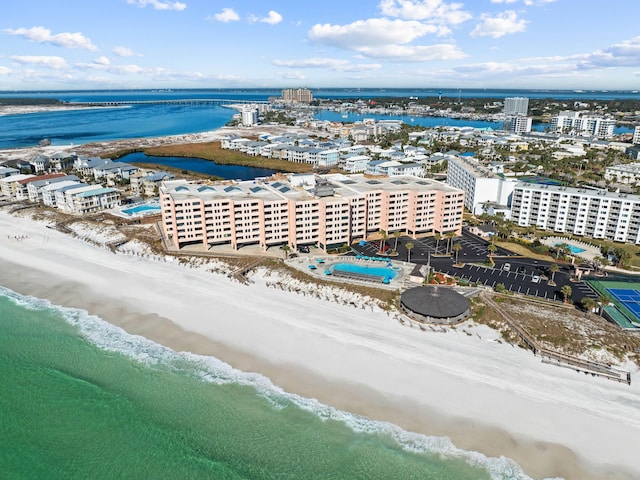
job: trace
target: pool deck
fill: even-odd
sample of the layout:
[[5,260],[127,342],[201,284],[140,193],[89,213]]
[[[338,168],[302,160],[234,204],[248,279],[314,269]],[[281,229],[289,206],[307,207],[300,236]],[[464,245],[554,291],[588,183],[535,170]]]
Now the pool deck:
[[565,237],[551,236],[540,239],[540,242],[545,245],[552,247],[558,244],[565,243],[570,246],[585,250],[578,253],[570,253],[579,258],[590,261],[597,257],[601,256],[601,251],[599,247],[585,242]]
[[[290,266],[304,272],[313,277],[320,278],[331,281],[353,284],[363,285],[386,289],[394,290],[403,289],[407,287],[406,283],[409,282],[409,276],[415,265],[404,261],[397,261],[390,258],[385,258],[384,261],[359,258],[352,256],[314,255],[306,255],[288,259],[286,263]],[[339,263],[350,263],[365,266],[382,268],[386,266],[388,262],[392,262],[392,267],[396,272],[396,276],[387,283],[383,283],[380,279],[374,276],[368,279],[363,275],[349,274],[329,275],[325,274],[326,270]]]
[[[139,218],[154,215],[159,215],[161,212],[160,205],[158,201],[149,201],[126,205],[121,205],[111,210],[110,213],[114,215],[119,217],[132,219],[133,218]],[[150,207],[150,208],[137,212],[130,214],[124,211],[134,209],[142,206],[146,206]],[[156,206],[158,208],[151,208]]]

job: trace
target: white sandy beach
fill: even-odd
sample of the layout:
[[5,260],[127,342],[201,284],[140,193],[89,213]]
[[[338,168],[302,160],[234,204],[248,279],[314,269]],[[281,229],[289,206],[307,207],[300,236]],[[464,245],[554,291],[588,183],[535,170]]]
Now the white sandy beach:
[[498,341],[500,335],[487,327],[464,325],[448,332],[423,331],[403,325],[378,308],[346,305],[270,288],[264,271],[253,276],[254,284],[243,286],[222,275],[169,262],[112,253],[45,227],[45,224],[0,212],[0,284],[21,293],[49,299],[56,304],[84,309],[126,329],[177,349],[213,355],[242,370],[261,372],[288,391],[315,398],[338,408],[392,422],[406,429],[432,435],[448,435],[459,448],[479,451],[489,456],[506,456],[516,460],[532,478],[561,477],[571,480],[640,478],[640,457],[636,454],[640,435],[640,377],[637,369],[633,368],[631,386],[544,364],[529,352]]

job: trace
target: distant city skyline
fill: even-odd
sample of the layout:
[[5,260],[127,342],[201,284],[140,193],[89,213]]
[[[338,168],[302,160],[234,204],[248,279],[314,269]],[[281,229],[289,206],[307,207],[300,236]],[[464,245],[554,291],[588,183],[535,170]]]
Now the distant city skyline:
[[382,0],[366,2],[339,2],[332,0],[312,3],[284,0],[229,2],[206,2],[202,0],[96,0],[90,3],[71,0],[60,2],[25,0],[4,5],[1,19],[0,90],[160,88],[329,88],[333,87],[388,88],[486,88],[640,90],[640,32],[636,24],[640,11],[640,3],[623,0],[610,0],[605,5],[594,0],[470,0],[459,2],[439,0]]

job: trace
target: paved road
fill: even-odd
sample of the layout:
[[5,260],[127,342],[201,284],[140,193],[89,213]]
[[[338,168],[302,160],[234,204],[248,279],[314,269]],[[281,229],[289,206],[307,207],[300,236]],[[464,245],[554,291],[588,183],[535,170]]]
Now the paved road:
[[[499,284],[503,284],[506,289],[515,293],[562,301],[561,287],[568,284],[572,290],[571,300],[577,304],[584,297],[597,298],[597,294],[584,282],[570,282],[571,266],[564,266],[554,275],[556,286],[548,286],[548,280],[536,277],[550,276],[548,269],[553,261],[541,261],[523,257],[503,248],[498,248],[494,254],[495,268],[481,265],[488,260],[487,246],[489,242],[464,230],[462,235],[455,238],[454,242],[462,245],[462,249],[457,253],[459,262],[465,264],[461,267],[455,266],[455,253],[446,254],[447,240],[442,238],[439,243],[432,237],[417,239],[402,237],[397,239],[397,250],[399,254],[396,259],[407,260],[409,256],[405,245],[410,242],[414,245],[410,252],[410,261],[419,264],[429,264],[436,271],[460,278],[470,282],[483,284],[494,288]],[[366,245],[354,247],[363,254],[376,256],[379,249],[378,243],[367,243]],[[386,241],[391,248],[396,248],[396,239],[393,237]],[[510,266],[509,272],[503,268],[507,262]]]

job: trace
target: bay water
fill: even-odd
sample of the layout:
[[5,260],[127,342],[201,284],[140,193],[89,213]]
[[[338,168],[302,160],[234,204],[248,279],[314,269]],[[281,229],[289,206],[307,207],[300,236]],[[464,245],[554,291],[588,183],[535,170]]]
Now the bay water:
[[528,479],[516,463],[504,458],[489,459],[479,453],[459,450],[446,438],[409,433],[391,424],[373,421],[282,391],[261,375],[239,371],[216,359],[175,351],[138,336],[134,336],[83,311],[53,306],[46,300],[24,296],[0,286],[0,469],[3,479],[248,479],[420,479],[447,480]]

